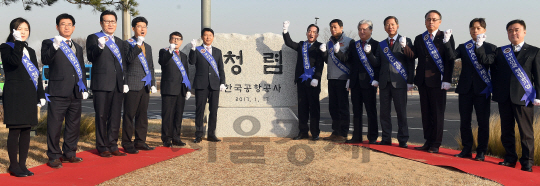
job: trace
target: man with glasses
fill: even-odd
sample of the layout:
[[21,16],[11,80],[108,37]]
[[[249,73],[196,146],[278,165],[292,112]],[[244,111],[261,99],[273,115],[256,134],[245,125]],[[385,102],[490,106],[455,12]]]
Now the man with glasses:
[[[122,145],[126,153],[137,154],[139,150],[154,150],[154,147],[149,147],[146,143],[146,138],[148,127],[148,120],[147,113],[149,101],[149,93],[157,93],[155,82],[152,50],[151,46],[144,42],[147,31],[148,21],[143,17],[137,17],[132,20],[132,29],[134,32],[134,36],[127,40],[128,46],[132,51],[128,60],[125,60],[125,69],[124,93],[125,93],[122,129]],[[133,132],[135,131],[135,139],[132,141]],[[135,118],[135,123],[132,122]]]

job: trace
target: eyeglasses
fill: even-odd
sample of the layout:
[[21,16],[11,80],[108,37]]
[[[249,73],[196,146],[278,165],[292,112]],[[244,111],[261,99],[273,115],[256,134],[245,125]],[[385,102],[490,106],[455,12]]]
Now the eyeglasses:
[[111,25],[116,25],[116,21],[110,20],[108,21],[103,21],[104,24]]
[[171,38],[171,40],[175,42],[178,41],[182,41],[182,38]]
[[61,24],[60,27],[69,27],[67,28],[74,26],[71,24]]
[[435,22],[440,20],[442,19],[432,18],[426,18],[425,21],[427,22],[431,22],[431,21]]
[[138,29],[146,29],[149,27],[145,26],[139,26],[141,25],[135,27]]

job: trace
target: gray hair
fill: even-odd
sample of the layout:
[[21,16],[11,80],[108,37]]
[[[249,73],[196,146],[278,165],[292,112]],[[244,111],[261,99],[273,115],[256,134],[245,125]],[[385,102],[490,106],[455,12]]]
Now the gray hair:
[[364,20],[361,20],[358,24],[357,28],[361,26],[363,24],[367,24],[369,25],[369,29],[372,30],[373,28],[373,24],[371,20],[367,20],[363,19]]

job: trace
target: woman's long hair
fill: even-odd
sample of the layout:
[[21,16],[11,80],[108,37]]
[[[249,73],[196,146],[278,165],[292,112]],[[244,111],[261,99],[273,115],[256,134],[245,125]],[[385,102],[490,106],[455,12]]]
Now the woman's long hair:
[[30,36],[30,31],[31,31],[29,22],[25,19],[20,17],[13,19],[10,24],[9,32],[10,32],[6,40],[6,42],[13,42],[14,40],[13,33],[13,29],[17,30],[17,28],[21,25],[19,24],[26,23],[28,26],[28,32],[29,30],[28,39]]

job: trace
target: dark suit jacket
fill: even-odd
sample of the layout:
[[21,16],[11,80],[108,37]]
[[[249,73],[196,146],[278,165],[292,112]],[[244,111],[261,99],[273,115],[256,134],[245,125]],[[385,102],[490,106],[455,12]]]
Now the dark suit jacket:
[[414,83],[418,86],[424,85],[430,87],[441,87],[442,82],[448,82],[451,83],[454,62],[453,55],[455,46],[454,42],[453,35],[451,37],[449,41],[445,44],[443,43],[444,33],[443,31],[438,31],[434,37],[433,42],[437,49],[439,53],[444,64],[444,72],[442,81],[441,83],[441,75],[440,71],[437,66],[433,60],[426,47],[421,34],[416,36],[413,47],[405,47],[404,52],[406,55],[413,59],[418,58],[418,64],[416,68],[416,75],[414,79]]
[[5,83],[3,88],[4,124],[10,127],[37,125],[37,106],[36,106],[40,99],[45,97],[42,83],[41,74],[39,74],[37,91],[30,76],[24,67],[22,62],[23,48],[26,47],[28,51],[30,59],[35,66],[38,67],[35,51],[32,48],[28,47],[26,42],[14,41],[15,46],[13,50],[8,44],[0,44],[0,51],[4,69]]
[[[170,54],[168,50],[162,48],[159,52],[159,57],[158,62],[161,66],[162,71],[161,86],[161,95],[180,95],[184,96],[189,91],[187,87],[182,83],[183,77],[178,67],[172,58],[174,54]],[[187,55],[179,51],[180,55],[179,57],[185,69],[188,79],[189,77],[189,71]]]
[[[385,89],[387,82],[391,82],[394,88],[407,88],[407,84],[413,84],[414,76],[415,60],[410,58],[404,54],[403,49],[399,41],[402,36],[398,34],[397,38],[392,47],[390,47],[390,42],[388,38],[382,41],[387,43],[388,47],[390,48],[394,56],[401,64],[401,65],[405,70],[407,74],[407,81],[402,77],[396,69],[392,66],[387,58],[384,54],[383,50],[380,46],[375,53],[371,52],[368,56],[369,60],[376,62],[376,66],[379,66],[379,75],[377,80],[381,89]],[[406,46],[412,47],[412,42],[410,38],[406,38]]]
[[[356,47],[356,42],[351,42],[349,48],[348,57],[348,61],[351,65],[350,74],[350,83],[349,87],[354,88],[357,86],[364,89],[373,87],[370,82],[371,79],[367,71],[361,62]],[[377,80],[379,77],[379,68],[374,59],[370,58],[368,54],[366,54],[371,65],[374,71],[374,80]],[[379,49],[379,42],[371,38],[367,44],[371,45],[372,50],[371,50],[370,54],[376,53]]]
[[[315,67],[315,72],[313,76],[312,75],[313,79],[317,79],[319,82],[318,86],[320,87],[321,77],[324,66],[324,60],[323,55],[319,48],[322,43],[315,41],[312,45],[308,50],[309,60],[311,67]],[[296,83],[301,82],[300,76],[304,73],[304,69],[302,53],[302,48],[305,41],[301,41],[298,43],[294,42],[290,37],[289,33],[283,34],[283,36],[285,45],[291,48],[297,52],[297,60],[296,65],[294,82]],[[307,80],[303,82],[310,86],[311,80]]]
[[[124,84],[128,85],[129,90],[138,91],[142,89],[145,85],[145,81],[141,81],[146,75],[146,74],[138,56],[143,50],[137,45],[133,47],[128,43],[126,43],[129,48],[133,51],[128,54],[132,56],[126,57],[131,60],[125,60],[126,66],[127,68],[124,69],[125,79]],[[147,61],[148,67],[151,73],[151,78],[152,78],[150,86],[155,86],[155,78],[153,61],[152,52],[151,46],[144,42],[142,43],[145,47],[145,57]],[[145,91],[150,92],[150,87],[146,87]],[[136,39],[135,37],[132,38]]]
[[[87,38],[86,48],[87,50],[87,57],[90,62],[92,62],[91,81],[91,89],[94,91],[113,91],[115,86],[117,87],[117,91],[123,92],[124,76],[122,68],[119,63],[117,59],[109,48],[106,46],[102,49],[99,48],[98,43],[98,37],[94,34],[90,34]],[[114,36],[116,45],[118,46],[121,52],[122,58],[122,64],[125,71],[126,69],[126,61],[130,61],[125,57],[131,55],[126,55],[130,50],[131,47],[128,47],[129,43],[126,42],[115,36]]]
[[[487,85],[482,79],[476,70],[467,52],[464,44],[460,44],[455,51],[455,59],[461,58],[462,67],[461,72],[459,79],[459,82],[455,91],[457,93],[464,94],[469,92],[472,87],[475,94],[479,94],[485,89]],[[495,53],[497,47],[490,43],[484,41],[483,47],[476,49],[475,45],[475,54],[478,54],[477,50],[481,50],[487,55],[491,55]],[[487,73],[491,65],[483,65],[483,66]],[[480,60],[477,61],[481,64],[483,63]]]
[[219,77],[206,59],[199,51],[195,50],[190,50],[189,57],[190,59],[189,63],[196,66],[196,71],[194,81],[192,85],[194,89],[206,89],[210,85],[211,90],[220,90],[220,84],[225,84],[225,77],[224,68],[221,50],[213,46],[212,47],[212,55],[218,67]]
[[[485,43],[483,46],[477,49],[477,55],[481,62],[485,64],[492,64],[491,68],[493,85],[493,100],[499,102],[503,102],[510,98],[513,103],[519,105],[525,105],[525,101],[520,101],[525,92],[522,86],[511,70],[510,66],[508,64],[500,47],[496,49],[495,53],[488,55],[486,55],[484,51]],[[536,90],[536,99],[540,99],[540,49],[534,46],[525,43],[516,58],[522,67]]]
[[[78,76],[73,66],[67,57],[64,53],[60,48],[56,49],[54,48],[53,43],[50,39],[46,39],[42,41],[41,54],[41,60],[44,65],[49,65],[49,88],[47,89],[50,96],[69,97],[74,94],[77,99],[82,99],[82,92],[79,92],[79,87],[77,84],[79,80]],[[84,65],[83,50],[81,46],[74,42],[73,41],[76,51],[76,56],[81,67],[82,73],[82,77],[84,85],[87,86],[86,79],[86,73]]]

